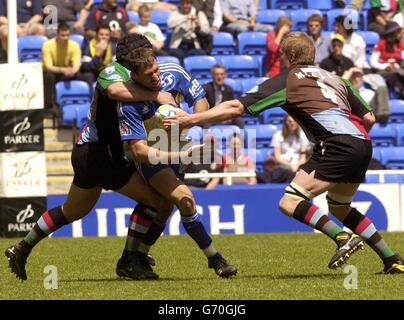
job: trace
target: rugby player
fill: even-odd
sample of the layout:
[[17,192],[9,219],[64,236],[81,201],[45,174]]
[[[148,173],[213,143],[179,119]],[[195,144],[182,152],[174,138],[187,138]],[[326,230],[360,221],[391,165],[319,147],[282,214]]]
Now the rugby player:
[[[307,136],[315,145],[312,157],[302,166],[280,200],[279,207],[283,213],[322,232],[335,241],[337,248],[335,255],[331,259],[327,267],[334,269],[344,265],[351,255],[363,246],[363,239],[378,254],[384,265],[382,273],[389,274],[404,273],[404,260],[389,247],[376,229],[371,220],[351,205],[352,200],[360,184],[364,179],[372,153],[372,146],[368,133],[376,120],[370,108],[348,81],[342,79],[326,71],[314,66],[315,49],[311,40],[303,32],[296,32],[287,36],[281,43],[280,52],[282,61],[286,67],[279,75],[262,83],[253,92],[242,95],[239,99],[225,102],[205,112],[191,115],[181,112],[165,120],[165,126],[179,125],[185,128],[193,125],[224,121],[238,117],[245,112],[253,115],[257,115],[267,109],[280,106],[300,124]],[[357,235],[345,232],[329,218],[326,213],[310,202],[315,197],[327,191],[328,211]]]

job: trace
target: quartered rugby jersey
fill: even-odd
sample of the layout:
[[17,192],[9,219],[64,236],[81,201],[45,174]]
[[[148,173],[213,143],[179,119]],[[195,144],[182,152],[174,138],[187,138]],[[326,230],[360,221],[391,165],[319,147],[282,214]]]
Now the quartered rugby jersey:
[[284,70],[277,76],[262,83],[249,93],[242,95],[239,99],[249,114],[256,115],[270,108],[281,107],[293,117],[300,125],[311,142],[320,141],[335,135],[350,135],[365,140],[371,140],[362,124],[362,117],[372,110],[360,96],[358,91],[353,87],[349,81],[338,77],[327,71],[315,66],[292,66]]

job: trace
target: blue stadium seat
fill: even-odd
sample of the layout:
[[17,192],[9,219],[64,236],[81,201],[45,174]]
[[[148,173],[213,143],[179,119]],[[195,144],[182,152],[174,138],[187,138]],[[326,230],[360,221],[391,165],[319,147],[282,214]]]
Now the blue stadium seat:
[[202,85],[203,85],[212,81],[212,78],[204,78],[202,79],[198,79],[198,82]]
[[260,118],[252,116],[247,114],[243,114],[242,117],[243,120],[245,125],[256,125],[260,124]]
[[383,148],[381,151],[381,161],[384,166],[388,169],[404,169],[404,147],[392,147],[388,148]]
[[90,91],[87,83],[83,81],[73,80],[69,81],[61,81],[57,82],[56,87],[56,101],[60,108],[69,104],[80,104],[89,103],[91,100]]
[[404,123],[404,100],[400,100],[394,99],[392,100],[390,100],[390,111],[391,113],[388,120],[389,123]]
[[269,78],[265,77],[254,77],[252,78],[246,79],[242,81],[243,93],[245,93],[249,91],[263,82]]
[[152,10],[151,12],[150,21],[153,23],[157,24],[161,30],[163,34],[166,34],[169,30],[171,33],[171,29],[167,27],[167,21],[172,12],[173,11],[165,10]]
[[243,92],[242,83],[242,79],[234,79],[226,78],[224,82],[232,88],[235,96],[236,98],[240,96]]
[[[212,133],[216,138],[216,140],[219,144],[221,141],[222,145],[221,146],[224,151],[227,148],[229,144],[230,138],[233,134],[238,134],[242,135],[242,128],[241,130],[238,126],[232,125],[215,125],[208,128],[208,132]],[[220,148],[220,143],[219,146]]]
[[187,71],[194,77],[198,79],[209,78],[210,80],[211,76],[211,68],[217,63],[215,58],[211,56],[190,56],[184,58],[184,66]]
[[243,154],[247,156],[248,156],[255,166],[256,170],[256,171],[261,172],[263,171],[263,167],[266,156],[264,152],[262,150],[258,149],[248,148],[249,149],[244,149]]
[[79,104],[69,104],[62,107],[61,120],[62,124],[65,125],[74,125],[77,127],[75,128],[80,128],[86,123],[89,106],[91,104],[87,103],[83,103]]
[[300,9],[296,10],[292,10],[290,13],[290,17],[292,21],[292,30],[295,31],[301,31],[305,32],[307,31],[306,22],[309,17],[314,14],[319,14],[321,17],[322,15],[321,11],[314,9]]
[[140,22],[140,18],[139,17],[138,12],[134,11],[127,11],[129,21],[136,23],[139,23]]
[[245,55],[236,55],[232,56],[225,56],[222,58],[223,64],[227,71],[228,78],[248,78],[252,77],[259,76],[259,69],[256,63],[252,57]]
[[373,147],[372,158],[377,160],[380,161],[381,161],[381,150],[384,148],[380,147]]
[[267,53],[266,44],[266,33],[262,32],[243,32],[238,35],[238,55],[264,55]]
[[198,144],[202,142],[203,135],[203,131],[202,127],[197,126],[193,126],[195,127],[190,128],[187,134],[188,137],[191,138],[194,143]]
[[82,45],[84,40],[84,36],[83,36],[79,34],[71,34],[70,36],[70,40],[72,40],[76,42],[79,46],[81,49],[82,47]]
[[334,1],[332,0],[307,0],[307,8],[310,9],[315,9],[323,11],[327,11],[330,10],[335,7],[334,5]]
[[277,9],[271,9],[269,10],[262,10],[258,11],[256,17],[256,21],[257,23],[275,25],[280,17],[283,16],[287,16],[287,14],[285,11]]
[[370,56],[376,43],[378,42],[380,37],[379,36],[376,32],[370,31],[357,31],[357,32],[364,40],[366,44],[366,53],[368,57]]
[[282,125],[283,122],[283,118],[286,113],[284,110],[278,107],[274,108],[273,108],[266,110],[262,113],[263,121],[265,124]]
[[271,8],[278,9],[288,10],[293,9],[301,9],[306,7],[306,4],[307,0],[271,0]]
[[400,183],[398,184],[404,183],[404,175],[388,174],[387,173],[384,177],[384,183]]
[[231,55],[235,54],[236,49],[235,51],[234,39],[232,35],[232,34],[225,32],[212,32],[213,39],[211,55]]
[[246,147],[251,148],[255,148],[259,149],[264,148],[269,148],[271,143],[272,135],[279,129],[275,125],[265,124],[260,124],[253,126],[245,126],[244,131],[246,139],[245,138],[246,143]]
[[177,57],[171,56],[157,56],[157,61],[159,64],[170,63],[174,63],[180,65],[181,65],[180,61]]
[[351,9],[332,9],[327,12],[327,27],[329,31],[334,30],[334,26],[335,18],[341,15],[344,15],[348,17],[351,21],[353,29],[357,30],[359,27],[359,15],[358,11]]
[[42,47],[45,41],[49,40],[46,36],[32,35],[28,35],[26,36],[22,36],[18,37],[18,54],[20,62],[24,62],[28,60],[28,59],[32,62],[37,61],[41,61],[42,53]]
[[259,11],[263,10],[268,9],[268,0],[259,0],[258,7],[258,11]]
[[[399,146],[404,146],[404,123],[398,123],[400,124],[395,124],[396,138],[396,145]],[[391,126],[394,124],[388,124]]]
[[396,133],[393,127],[388,125],[382,125],[378,123],[376,123],[372,128],[369,134],[372,140],[372,145],[376,147],[378,146],[381,147],[385,147],[394,146],[396,141]]
[[365,179],[365,183],[369,183],[378,184],[380,182],[379,178],[379,174],[367,174]]

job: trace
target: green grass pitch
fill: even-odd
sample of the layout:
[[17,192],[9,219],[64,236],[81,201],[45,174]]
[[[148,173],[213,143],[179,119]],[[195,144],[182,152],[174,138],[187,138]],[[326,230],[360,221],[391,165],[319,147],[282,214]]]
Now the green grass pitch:
[[[404,299],[404,275],[375,275],[382,267],[379,259],[368,246],[351,257],[350,263],[358,268],[357,289],[348,290],[344,288],[344,280],[347,275],[341,269],[334,271],[328,269],[327,264],[335,249],[334,243],[323,235],[312,233],[293,233],[289,234],[213,235],[215,245],[225,257],[238,267],[240,273],[233,279],[219,279],[207,265],[207,261],[194,243],[186,236],[163,236],[151,251],[157,262],[155,270],[160,276],[159,281],[137,281],[119,280],[115,274],[115,266],[121,252],[125,239],[116,237],[102,238],[62,238],[46,239],[36,247],[27,263],[28,281],[20,282],[9,271],[6,258],[2,255],[0,266],[0,299],[159,299],[163,300],[182,299],[317,299]],[[57,266],[58,276],[58,288],[53,290],[44,289],[44,268],[48,265]],[[393,249],[404,254],[404,233],[383,233],[384,237]],[[0,239],[0,246],[3,251],[8,245],[15,243],[18,239]]]

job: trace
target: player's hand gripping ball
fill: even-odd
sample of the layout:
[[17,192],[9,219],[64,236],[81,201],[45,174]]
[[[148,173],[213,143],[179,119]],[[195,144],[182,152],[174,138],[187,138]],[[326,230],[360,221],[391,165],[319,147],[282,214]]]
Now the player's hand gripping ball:
[[176,108],[171,105],[167,104],[162,104],[164,105],[160,105],[160,107],[156,110],[155,115],[156,118],[158,122],[162,125],[162,123],[163,119],[167,117],[174,116],[175,114],[175,110]]

